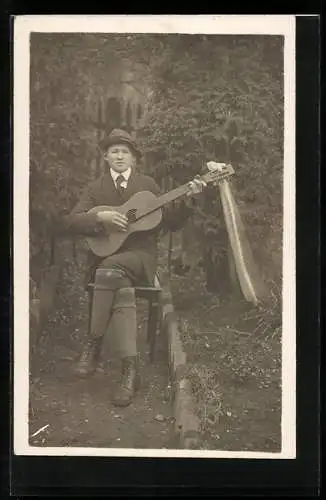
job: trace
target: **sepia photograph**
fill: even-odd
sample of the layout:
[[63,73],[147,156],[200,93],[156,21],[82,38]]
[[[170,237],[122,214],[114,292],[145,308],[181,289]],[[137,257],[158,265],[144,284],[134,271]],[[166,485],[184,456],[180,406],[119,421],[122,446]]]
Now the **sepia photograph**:
[[125,16],[17,16],[14,28],[14,448],[17,455],[72,455],[229,458],[296,458],[295,381],[296,353],[295,310],[295,25],[294,16]]

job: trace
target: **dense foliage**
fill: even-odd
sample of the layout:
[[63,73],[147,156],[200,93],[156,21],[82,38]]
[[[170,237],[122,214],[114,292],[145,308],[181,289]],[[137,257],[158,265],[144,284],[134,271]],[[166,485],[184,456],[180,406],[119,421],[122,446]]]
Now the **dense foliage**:
[[[178,183],[184,183],[200,171],[207,160],[231,161],[237,173],[233,186],[247,226],[251,243],[268,269],[274,258],[275,270],[280,263],[282,216],[283,123],[283,89],[282,38],[264,36],[134,35],[125,36],[60,34],[56,35],[33,35],[31,43],[31,190],[32,254],[37,254],[47,240],[51,222],[66,209],[70,209],[82,187],[93,175],[89,165],[97,154],[96,124],[85,112],[87,103],[96,103],[108,83],[117,78],[120,61],[127,59],[142,64],[143,69],[139,77],[148,86],[146,115],[139,127],[138,135],[146,154],[146,169],[159,180],[169,175]],[[220,207],[214,190],[209,190],[196,215],[197,237],[203,241],[203,248],[216,249],[214,259],[225,252],[225,242],[221,245],[222,219],[215,216]],[[279,265],[276,274],[280,273]]]
[[[186,36],[161,39],[160,57],[156,58],[151,70],[153,92],[143,131],[143,139],[154,174],[158,179],[170,173],[178,182],[183,182],[200,171],[205,162],[212,159],[231,162],[237,172],[233,186],[245,220],[252,246],[267,268],[272,262],[265,261],[272,251],[280,258],[281,236],[283,149],[282,39],[273,37],[230,37]],[[204,242],[203,247],[213,249],[215,260],[223,254],[222,219],[214,217],[221,210],[215,190],[210,190],[205,197],[195,219],[198,230],[197,238]]]
[[89,101],[91,107],[101,96],[106,83],[106,74],[114,74],[117,63],[113,53],[105,48],[99,52],[101,41],[91,36],[86,37],[73,35],[43,35],[35,34],[31,38],[30,162],[30,178],[31,256],[44,254],[47,249],[54,223],[66,211],[71,209],[85,183],[89,182],[93,174],[90,167],[93,159],[98,153],[96,134],[97,123],[86,112],[86,106]]

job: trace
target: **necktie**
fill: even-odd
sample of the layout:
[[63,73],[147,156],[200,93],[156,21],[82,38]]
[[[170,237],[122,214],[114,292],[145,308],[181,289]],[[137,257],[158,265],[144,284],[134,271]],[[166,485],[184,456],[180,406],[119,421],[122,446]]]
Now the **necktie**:
[[123,177],[125,176],[119,175],[116,180],[116,183],[117,189],[120,193],[125,189],[122,187],[122,183],[126,181],[127,180]]

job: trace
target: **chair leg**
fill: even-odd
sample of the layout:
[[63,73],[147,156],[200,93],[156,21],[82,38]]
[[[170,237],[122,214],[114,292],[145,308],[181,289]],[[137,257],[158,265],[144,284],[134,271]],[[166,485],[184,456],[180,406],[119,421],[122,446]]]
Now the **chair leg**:
[[88,294],[88,331],[88,335],[90,335],[91,325],[92,308],[93,300],[93,291],[89,291]]
[[159,316],[159,304],[157,299],[150,302],[149,311],[147,336],[149,344],[150,350],[150,362],[154,362],[155,348],[157,333],[157,329]]
[[162,292],[159,293],[158,302],[158,324],[159,334],[160,336],[163,335],[164,331],[163,311],[163,296]]
[[153,300],[151,299],[149,299],[148,304],[148,316],[147,335],[147,343],[150,343],[151,337],[152,320],[153,310]]
[[163,294],[161,291],[159,294],[158,303],[159,301],[158,308],[158,334],[157,338],[159,339],[160,344],[162,347],[162,354],[166,357],[166,361],[168,365],[169,363],[169,349],[168,344],[169,346],[166,327],[167,326],[163,316],[164,309],[163,298]]

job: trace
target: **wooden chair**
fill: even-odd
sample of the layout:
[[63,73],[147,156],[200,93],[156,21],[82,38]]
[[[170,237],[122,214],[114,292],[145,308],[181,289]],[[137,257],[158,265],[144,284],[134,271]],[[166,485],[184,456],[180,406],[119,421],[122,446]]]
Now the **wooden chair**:
[[[150,361],[154,362],[157,335],[161,332],[163,315],[163,303],[162,305],[163,290],[158,276],[156,273],[153,286],[141,286],[135,287],[136,298],[147,300],[148,305],[147,341],[149,346]],[[88,310],[89,322],[88,327],[90,330],[90,322],[92,311],[92,295],[94,284],[91,280],[87,287],[89,298]],[[54,264],[56,260],[56,246],[59,236],[53,234],[51,240],[51,264]],[[74,261],[77,261],[76,242],[73,238],[71,241],[72,245],[72,252]]]
[[[158,277],[156,274],[153,286],[139,286],[135,287],[136,298],[146,300],[148,304],[147,334],[147,342],[149,345],[149,354],[151,364],[154,360],[155,356],[156,339],[161,330],[162,324],[162,294],[163,290]],[[92,295],[94,283],[90,282],[87,287],[87,290],[89,294],[89,327],[90,325],[90,320],[92,312]]]

